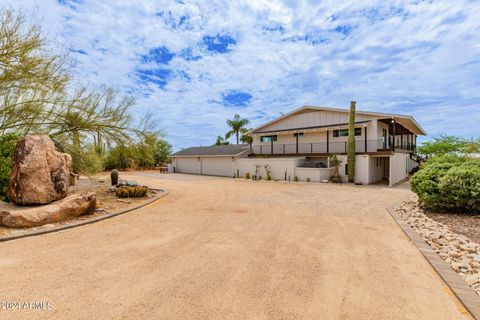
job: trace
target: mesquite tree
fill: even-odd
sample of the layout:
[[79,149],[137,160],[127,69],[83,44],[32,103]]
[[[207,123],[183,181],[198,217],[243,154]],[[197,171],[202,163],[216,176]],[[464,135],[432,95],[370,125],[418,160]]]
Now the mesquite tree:
[[351,100],[349,119],[348,143],[348,148],[347,153],[348,157],[347,164],[348,178],[349,182],[354,182],[355,172],[355,112],[356,102]]

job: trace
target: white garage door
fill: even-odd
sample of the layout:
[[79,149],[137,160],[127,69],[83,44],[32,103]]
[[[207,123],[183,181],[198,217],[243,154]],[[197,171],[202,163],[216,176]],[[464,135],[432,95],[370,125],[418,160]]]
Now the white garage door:
[[232,161],[232,157],[202,157],[202,174],[207,175],[222,176],[229,177],[233,177],[234,174],[233,170],[233,166],[234,162]]
[[200,163],[197,158],[198,157],[194,157],[192,158],[177,158],[176,171],[177,172],[182,173],[186,173],[199,174],[199,167]]

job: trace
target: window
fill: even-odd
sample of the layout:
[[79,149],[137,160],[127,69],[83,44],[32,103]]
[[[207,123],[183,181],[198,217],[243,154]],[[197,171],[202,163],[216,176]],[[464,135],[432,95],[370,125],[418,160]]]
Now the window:
[[348,175],[348,164],[345,164],[345,175]]
[[[347,137],[348,135],[348,129],[342,129],[338,130],[333,130],[333,137]],[[355,136],[361,136],[361,128],[355,128],[354,130]]]
[[304,136],[304,133],[294,133],[294,136],[295,138],[298,134],[299,138],[300,136]]
[[277,141],[277,135],[271,135],[269,136],[261,136],[260,138],[260,142],[268,142]]

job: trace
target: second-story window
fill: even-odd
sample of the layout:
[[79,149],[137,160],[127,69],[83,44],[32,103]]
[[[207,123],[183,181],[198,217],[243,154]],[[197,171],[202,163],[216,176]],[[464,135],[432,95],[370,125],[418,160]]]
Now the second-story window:
[[268,136],[261,136],[260,138],[260,142],[268,142],[277,141],[277,135],[270,135]]
[[[333,137],[348,137],[348,129],[341,129],[339,130],[333,130]],[[361,136],[361,128],[354,128],[355,136]]]

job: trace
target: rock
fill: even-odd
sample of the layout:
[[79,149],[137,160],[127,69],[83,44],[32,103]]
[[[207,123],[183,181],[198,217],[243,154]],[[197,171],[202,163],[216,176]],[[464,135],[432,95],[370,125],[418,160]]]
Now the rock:
[[319,182],[323,183],[327,183],[330,181],[328,180],[324,179]]
[[116,186],[111,186],[107,188],[107,191],[110,192],[115,192],[116,188]]
[[11,201],[18,204],[28,205],[35,204],[46,204],[56,200],[62,199],[66,196],[69,184],[69,174],[71,163],[71,156],[65,153],[56,152],[53,141],[47,135],[29,135],[19,140],[16,147],[13,159],[13,165],[9,180],[8,189],[8,196]]
[[138,184],[138,182],[134,180],[128,180],[126,183],[127,186],[137,186]]
[[16,228],[25,228],[49,224],[83,215],[94,213],[96,200],[96,195],[92,193],[82,195],[74,194],[60,200],[47,205],[31,207],[24,207],[2,211],[0,211],[0,225]]

